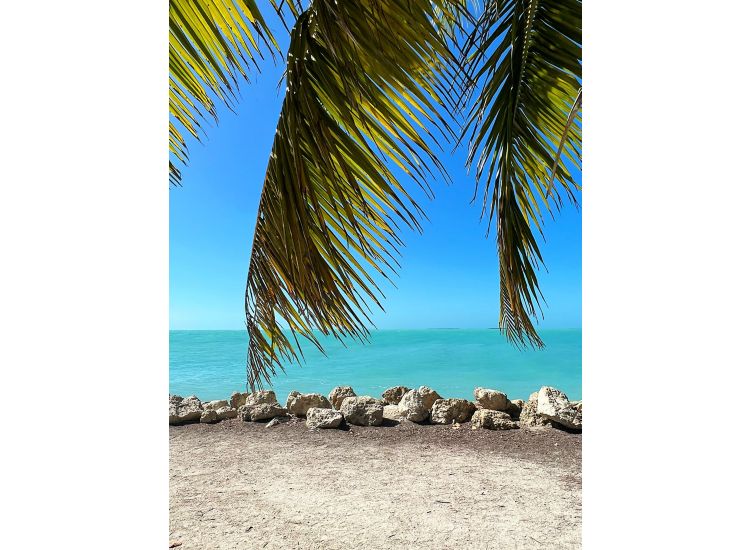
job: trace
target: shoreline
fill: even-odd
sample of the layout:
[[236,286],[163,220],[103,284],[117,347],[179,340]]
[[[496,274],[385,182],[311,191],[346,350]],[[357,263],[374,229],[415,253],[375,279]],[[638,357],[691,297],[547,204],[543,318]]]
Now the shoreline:
[[510,400],[505,393],[495,389],[476,387],[474,391],[474,401],[460,398],[445,398],[427,386],[412,388],[397,386],[386,389],[380,397],[357,395],[351,386],[335,386],[327,396],[317,393],[304,394],[292,389],[284,405],[280,404],[274,391],[262,390],[251,393],[234,392],[228,399],[206,402],[193,395],[186,398],[176,395],[169,395],[169,425],[176,425],[194,422],[213,424],[235,418],[246,421],[267,422],[269,427],[300,417],[305,418],[307,426],[312,429],[335,429],[349,425],[380,426],[384,421],[407,422],[422,424],[459,425],[470,421],[472,429],[508,430],[548,425],[565,431],[582,432],[583,401],[571,401],[563,391],[550,386],[542,386],[538,392],[533,392],[526,401],[520,399]]

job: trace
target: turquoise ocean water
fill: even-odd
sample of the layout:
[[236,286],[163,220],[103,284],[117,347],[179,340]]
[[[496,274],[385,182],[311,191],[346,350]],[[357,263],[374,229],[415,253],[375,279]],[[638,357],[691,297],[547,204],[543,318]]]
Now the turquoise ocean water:
[[[357,394],[379,397],[384,389],[396,385],[413,387],[426,384],[443,396],[473,399],[473,389],[478,386],[500,389],[513,399],[525,399],[542,385],[550,385],[565,391],[571,400],[581,399],[581,329],[540,331],[546,346],[544,350],[519,350],[510,345],[497,329],[430,329],[426,330],[382,330],[372,332],[370,343],[364,345],[354,341],[348,342],[346,347],[331,338],[323,340],[327,356],[321,354],[307,342],[302,342],[306,362],[301,366],[292,364],[274,378],[272,388],[283,403],[290,390],[328,394],[335,385],[351,385]],[[243,331],[170,331],[170,393],[185,396],[195,394],[203,400],[227,399],[232,391],[245,391],[245,366],[248,334]]]

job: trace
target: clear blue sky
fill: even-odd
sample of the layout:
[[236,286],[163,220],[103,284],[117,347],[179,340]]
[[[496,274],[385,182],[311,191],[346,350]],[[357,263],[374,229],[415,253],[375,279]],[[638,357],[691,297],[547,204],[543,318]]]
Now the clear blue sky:
[[[170,329],[244,329],[244,294],[253,230],[264,175],[283,95],[276,88],[284,68],[263,61],[262,73],[241,87],[242,97],[234,112],[219,107],[219,125],[205,124],[208,136],[202,144],[190,141],[190,165],[182,168],[183,187],[170,189]],[[441,158],[454,181],[449,187],[439,180],[433,183],[436,199],[420,201],[429,218],[423,225],[424,233],[405,232],[399,276],[394,280],[398,288],[384,282],[385,312],[375,311],[373,319],[377,328],[422,328],[441,327],[484,328],[497,326],[499,288],[494,234],[485,239],[486,220],[480,221],[480,204],[470,204],[474,188],[473,176],[465,170],[466,149],[464,145],[451,155],[449,146]],[[548,271],[540,271],[540,286],[547,302],[540,328],[577,328],[581,326],[581,212],[568,204],[551,219],[546,220],[542,252]],[[284,31],[269,17],[281,46],[285,50]]]

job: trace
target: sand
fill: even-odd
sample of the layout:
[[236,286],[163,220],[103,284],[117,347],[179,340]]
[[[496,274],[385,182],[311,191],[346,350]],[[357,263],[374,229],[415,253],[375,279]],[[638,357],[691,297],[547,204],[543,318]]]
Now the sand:
[[170,538],[181,549],[350,549],[354,548],[449,549],[572,549],[581,547],[581,435],[545,428],[507,431],[471,430],[469,423],[457,429],[443,426],[423,426],[407,423],[385,427],[351,427],[346,430],[308,430],[302,420],[266,429],[263,423],[245,423],[235,420],[213,425],[170,426]]

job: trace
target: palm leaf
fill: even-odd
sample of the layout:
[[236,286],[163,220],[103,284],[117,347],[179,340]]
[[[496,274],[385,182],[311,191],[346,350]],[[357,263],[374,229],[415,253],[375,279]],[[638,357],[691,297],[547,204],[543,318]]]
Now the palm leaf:
[[186,131],[195,139],[199,139],[203,130],[201,122],[209,118],[216,120],[215,97],[231,107],[236,97],[238,79],[246,79],[251,64],[255,64],[256,56],[262,57],[262,48],[272,52],[278,47],[254,0],[170,0],[169,19],[169,104],[170,184],[179,185],[181,174],[175,163],[186,164],[189,152],[182,132]]
[[287,86],[262,192],[254,236],[246,292],[246,316],[249,339],[247,370],[248,384],[255,389],[271,378],[284,362],[301,359],[300,335],[322,350],[317,331],[340,338],[367,339],[371,303],[382,308],[376,277],[388,279],[395,269],[402,228],[420,229],[421,208],[397,177],[401,172],[428,192],[433,173],[445,173],[430,147],[437,145],[431,130],[449,128],[444,119],[445,89],[442,73],[450,56],[443,25],[453,24],[452,14],[460,3],[424,0],[313,0],[309,8],[300,14],[292,30],[286,69]]
[[581,2],[577,0],[488,0],[465,50],[471,81],[479,86],[464,133],[470,135],[469,164],[476,164],[477,187],[484,182],[482,215],[495,224],[499,260],[500,292],[499,326],[511,341],[519,345],[544,346],[534,326],[540,312],[542,297],[535,272],[542,260],[535,233],[541,233],[543,213],[554,207],[560,207],[563,195],[575,202],[575,190],[579,188],[571,175],[571,166],[580,167],[581,131],[578,98],[581,82]]

